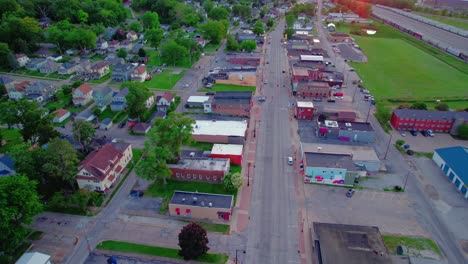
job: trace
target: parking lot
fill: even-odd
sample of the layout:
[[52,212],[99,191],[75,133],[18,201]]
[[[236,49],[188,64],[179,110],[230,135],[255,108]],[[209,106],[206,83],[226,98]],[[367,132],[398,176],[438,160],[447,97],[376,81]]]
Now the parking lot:
[[405,137],[402,136],[399,131],[392,130],[391,132],[393,136],[392,139],[394,145],[396,141],[401,139],[405,141],[405,145],[406,144],[410,145],[410,149],[419,152],[433,152],[434,149],[452,146],[463,146],[468,147],[468,141],[454,139],[451,135],[443,133],[435,133],[435,137],[424,137],[419,131],[416,136],[412,136],[411,133],[407,132]]
[[370,190],[357,190],[351,198],[345,196],[348,189],[344,188],[324,186],[309,184],[304,185],[306,196],[306,208],[308,212],[308,217],[309,227],[314,222],[319,222],[360,225],[378,226],[382,233],[399,234],[407,236],[427,236],[427,233],[422,229],[405,193],[386,192]]
[[341,44],[337,44],[337,46],[340,50],[341,51],[340,54],[343,59],[350,61],[364,62],[368,60],[367,59],[363,53],[359,50],[355,48],[350,44],[346,43],[339,43]]

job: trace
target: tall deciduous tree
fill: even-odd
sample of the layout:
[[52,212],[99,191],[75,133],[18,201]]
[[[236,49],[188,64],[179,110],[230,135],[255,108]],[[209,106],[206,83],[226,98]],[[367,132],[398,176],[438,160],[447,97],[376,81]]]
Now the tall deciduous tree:
[[145,38],[148,42],[149,45],[154,48],[158,48],[163,38],[164,32],[162,29],[158,28],[154,28],[150,29],[147,29],[145,32]]
[[128,54],[126,50],[122,48],[120,49],[119,50],[117,54],[118,57],[122,58],[126,58],[126,57]]
[[133,22],[129,25],[129,29],[130,29],[136,32],[136,33],[140,33],[143,29],[140,23],[138,22]]
[[34,216],[43,210],[43,206],[39,203],[39,197],[36,190],[36,182],[30,180],[26,177],[22,175],[17,175],[10,177],[0,177],[0,233],[2,234],[0,237],[0,251],[9,251],[20,242],[28,231],[24,225],[30,224],[32,221]]
[[68,141],[61,139],[57,138],[50,141],[47,148],[44,153],[46,159],[46,163],[44,163],[43,168],[44,170],[49,172],[53,176],[66,183],[72,188],[70,189],[76,190],[76,182],[75,175],[77,171],[77,165],[79,162],[76,152]]
[[236,190],[242,186],[243,182],[242,176],[241,173],[237,172],[235,173],[230,173],[226,175],[223,179],[223,187],[228,191],[232,192]]
[[163,61],[174,66],[176,66],[184,57],[188,55],[188,49],[183,46],[178,44],[174,41],[172,41],[162,46],[161,51],[162,53],[162,57]]
[[241,43],[240,48],[246,51],[252,51],[256,49],[256,42],[251,40],[246,40]]
[[159,28],[160,26],[159,18],[158,13],[154,12],[146,12],[143,16],[142,18],[143,24],[146,29],[152,29]]
[[209,249],[208,245],[209,241],[208,239],[206,230],[201,226],[196,223],[192,222],[185,226],[184,226],[178,236],[179,240],[179,245],[181,248],[178,255],[182,256],[185,260],[195,259],[207,253]]
[[82,120],[78,120],[74,122],[72,126],[73,138],[81,144],[82,150],[82,151],[86,151],[87,149],[88,144],[90,143],[93,138],[95,134],[95,130],[92,124],[88,122]]
[[226,33],[227,29],[225,25],[220,21],[213,21],[209,20],[206,24],[201,27],[202,33],[205,39],[209,40],[211,43],[215,44],[219,44],[224,37]]
[[253,30],[252,28],[253,33],[255,33],[257,35],[261,35],[265,33],[263,23],[261,20],[257,20],[254,25]]
[[229,16],[229,11],[222,7],[213,7],[208,14],[208,16],[210,19],[219,21],[220,20],[227,20]]
[[147,108],[145,103],[147,99],[151,96],[151,92],[143,84],[139,83],[129,83],[124,85],[129,87],[129,92],[126,97],[127,107],[127,111],[130,118],[136,118],[140,119],[145,112]]

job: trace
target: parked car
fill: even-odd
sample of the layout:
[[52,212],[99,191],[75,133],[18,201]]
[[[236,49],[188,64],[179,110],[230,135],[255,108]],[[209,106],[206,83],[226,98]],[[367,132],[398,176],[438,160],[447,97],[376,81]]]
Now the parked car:
[[189,84],[185,84],[184,83],[183,88],[188,88],[189,86]]
[[434,137],[434,134],[432,130],[427,130],[426,132],[430,137]]
[[126,124],[126,121],[121,121],[118,126],[119,128],[123,128]]
[[409,132],[413,135],[411,136],[417,136],[417,132],[415,131],[411,131]]
[[207,92],[206,95],[215,95],[215,92]]
[[266,101],[266,97],[264,96],[261,97],[257,100],[260,102],[265,102]]
[[313,98],[313,101],[320,102],[322,102],[322,98]]
[[293,165],[293,158],[292,157],[288,157],[288,163],[289,165]]
[[337,101],[334,99],[328,99],[327,102],[330,102],[333,103]]
[[344,99],[343,98],[342,96],[336,96],[335,99],[340,100]]
[[132,197],[141,197],[145,194],[144,193],[143,191],[135,190],[131,190],[130,195]]
[[414,151],[412,150],[408,150],[405,152],[409,155],[413,155],[414,153]]
[[402,137],[406,137],[406,132],[404,131],[400,131],[400,133]]
[[355,190],[353,189],[349,189],[346,194],[347,197],[352,197],[354,194]]
[[421,134],[425,137],[428,137],[429,136],[427,132],[428,131],[423,130],[422,132],[421,130]]
[[213,84],[211,83],[209,83],[205,85],[205,88],[212,88]]
[[264,80],[264,84],[268,84],[268,81],[266,80]]

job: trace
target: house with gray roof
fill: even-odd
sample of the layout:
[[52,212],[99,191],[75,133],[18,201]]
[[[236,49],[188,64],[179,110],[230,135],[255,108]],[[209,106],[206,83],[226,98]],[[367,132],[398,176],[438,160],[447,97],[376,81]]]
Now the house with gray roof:
[[97,107],[101,108],[103,110],[112,102],[112,98],[113,92],[111,88],[107,86],[102,86],[104,87],[96,88],[94,89],[93,94],[93,98]]
[[115,34],[117,32],[117,28],[107,27],[105,30],[104,35],[103,33],[103,38],[108,41],[112,39],[112,38]]
[[137,65],[134,65],[130,63],[125,63],[127,64],[119,64],[114,66],[112,73],[112,80],[116,82],[120,82],[129,81],[131,80],[131,75],[133,71],[137,68]]
[[47,60],[46,62],[39,67],[39,71],[42,73],[46,74],[50,74],[56,72],[60,67],[62,65],[56,62],[51,60]]
[[25,86],[25,94],[28,99],[33,100],[34,100],[40,103],[46,101],[48,101],[57,91],[57,87],[52,84],[53,83],[42,81],[37,81]]
[[58,74],[61,75],[73,74],[78,68],[78,64],[74,63],[70,63],[69,62],[65,63],[62,63],[58,70]]
[[26,65],[26,69],[33,71],[38,71],[41,66],[47,62],[48,61],[44,58],[32,58]]
[[114,111],[121,111],[125,109],[127,105],[126,104],[126,97],[129,92],[129,89],[126,87],[113,96],[113,99],[111,105],[111,110]]

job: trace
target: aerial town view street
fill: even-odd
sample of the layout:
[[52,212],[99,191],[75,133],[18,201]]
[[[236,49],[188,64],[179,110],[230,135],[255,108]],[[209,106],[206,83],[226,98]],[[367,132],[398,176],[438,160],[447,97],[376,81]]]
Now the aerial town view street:
[[0,234],[0,264],[196,263],[265,264],[459,264],[468,263],[468,2],[464,0],[238,0],[0,0]]

